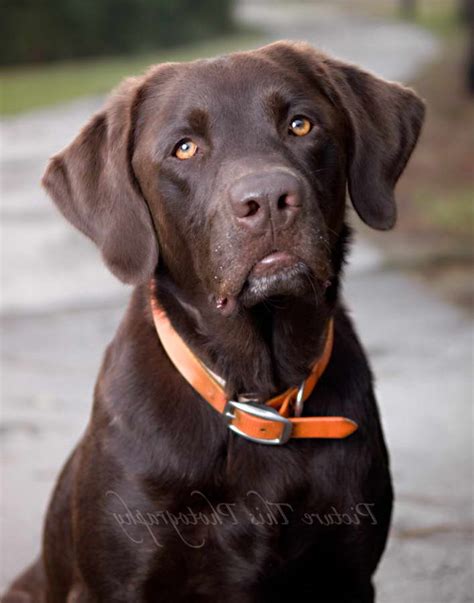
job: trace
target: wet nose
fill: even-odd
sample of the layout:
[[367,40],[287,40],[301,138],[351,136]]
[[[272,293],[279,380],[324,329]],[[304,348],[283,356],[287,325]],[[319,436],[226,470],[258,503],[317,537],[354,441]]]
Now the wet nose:
[[262,233],[272,225],[275,230],[281,230],[291,225],[300,211],[302,204],[302,195],[301,186],[297,177],[285,171],[264,172],[243,176],[232,185],[229,191],[229,196],[231,208],[237,222],[244,227],[256,233]]

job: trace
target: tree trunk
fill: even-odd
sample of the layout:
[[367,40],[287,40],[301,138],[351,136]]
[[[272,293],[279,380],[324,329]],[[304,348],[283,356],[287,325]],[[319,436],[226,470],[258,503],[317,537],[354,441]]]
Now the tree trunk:
[[467,49],[465,65],[465,79],[467,92],[472,96],[474,95],[474,0],[461,0],[461,17],[467,29]]
[[400,0],[400,11],[403,17],[407,18],[412,19],[416,16],[416,0]]

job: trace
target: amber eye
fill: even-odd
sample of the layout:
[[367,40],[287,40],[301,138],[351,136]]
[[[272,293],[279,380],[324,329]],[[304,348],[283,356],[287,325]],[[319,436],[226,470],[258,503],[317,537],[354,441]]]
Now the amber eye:
[[297,136],[305,136],[310,132],[312,128],[312,124],[306,117],[300,116],[295,116],[290,122],[289,128],[289,132]]
[[183,160],[189,159],[193,157],[196,153],[198,149],[197,144],[193,142],[193,141],[189,139],[185,139],[178,143],[175,149],[174,154],[178,159]]

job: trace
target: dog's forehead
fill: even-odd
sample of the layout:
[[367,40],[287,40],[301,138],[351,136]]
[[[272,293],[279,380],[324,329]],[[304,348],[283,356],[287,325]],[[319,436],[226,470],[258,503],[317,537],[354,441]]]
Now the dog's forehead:
[[215,110],[222,111],[223,108],[248,110],[255,102],[268,101],[273,98],[290,99],[301,98],[311,93],[311,86],[305,77],[285,64],[269,59],[257,51],[253,53],[238,53],[214,59],[203,60],[182,64],[169,84],[162,107],[163,112],[176,115],[190,107],[205,107],[210,114]]

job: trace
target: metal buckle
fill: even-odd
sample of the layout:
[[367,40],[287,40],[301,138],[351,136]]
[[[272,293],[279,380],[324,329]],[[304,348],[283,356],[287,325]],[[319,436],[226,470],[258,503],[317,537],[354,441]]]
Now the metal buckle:
[[[253,442],[270,445],[279,445],[284,444],[290,439],[292,431],[292,425],[289,419],[280,415],[277,410],[267,406],[250,402],[241,402],[230,400],[227,403],[223,413],[227,420],[228,428],[239,435]],[[276,421],[282,424],[282,432],[279,438],[271,439],[256,438],[248,435],[232,424],[232,420],[236,417],[232,409],[236,409],[254,416],[272,421]]]

